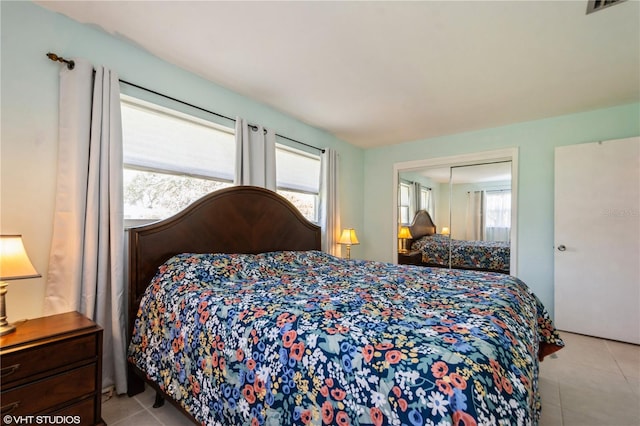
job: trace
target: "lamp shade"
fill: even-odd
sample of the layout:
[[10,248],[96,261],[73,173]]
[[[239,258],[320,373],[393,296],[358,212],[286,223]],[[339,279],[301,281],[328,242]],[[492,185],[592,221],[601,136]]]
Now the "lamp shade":
[[353,228],[347,228],[342,231],[342,233],[339,242],[340,244],[355,245],[359,244],[355,231]]
[[442,234],[445,235],[449,235],[450,233],[449,227],[443,227],[442,230]]
[[401,226],[398,234],[398,238],[401,239],[411,239],[412,237],[410,230],[407,226]]
[[32,278],[36,278],[41,276],[35,269],[30,260],[27,254],[23,244],[21,235],[0,235],[0,280],[11,280]]

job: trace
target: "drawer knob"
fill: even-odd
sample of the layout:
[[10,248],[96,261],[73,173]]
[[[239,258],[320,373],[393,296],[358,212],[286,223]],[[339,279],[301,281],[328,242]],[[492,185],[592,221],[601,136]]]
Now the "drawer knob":
[[0,411],[1,411],[3,415],[5,415],[9,414],[14,410],[19,407],[20,403],[20,401],[15,401],[17,402],[14,402],[5,406],[0,407]]
[[8,367],[2,368],[0,371],[0,377],[4,378],[14,373],[20,368],[20,364],[15,364]]

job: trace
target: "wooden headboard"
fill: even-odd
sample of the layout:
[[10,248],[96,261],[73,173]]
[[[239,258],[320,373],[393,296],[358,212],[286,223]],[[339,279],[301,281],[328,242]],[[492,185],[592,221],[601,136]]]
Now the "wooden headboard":
[[420,238],[426,235],[432,235],[436,233],[436,226],[432,220],[429,214],[426,210],[419,210],[415,215],[412,223],[409,227],[412,237],[415,240]]
[[294,205],[276,193],[262,188],[250,186],[236,186],[214,192],[200,199],[178,214],[168,219],[129,230],[129,273],[128,316],[130,333],[143,295],[159,266],[174,255],[182,253],[236,253],[255,254],[265,252],[289,250],[321,250],[321,232],[320,227],[306,220]]

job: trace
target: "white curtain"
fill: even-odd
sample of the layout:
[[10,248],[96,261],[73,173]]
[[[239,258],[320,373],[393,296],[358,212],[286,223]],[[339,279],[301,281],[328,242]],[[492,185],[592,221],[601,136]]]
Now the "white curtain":
[[511,190],[485,191],[485,234],[484,236],[486,241],[499,241],[510,242],[511,210]]
[[411,215],[410,222],[412,221],[418,211],[427,206],[421,206],[421,189],[422,187],[420,183],[416,182],[412,182],[410,188],[410,209]]
[[510,228],[506,227],[485,227],[485,241],[493,241],[510,242]]
[[92,65],[83,60],[75,60],[76,65],[73,70],[61,69],[60,79],[58,170],[53,232],[45,295],[44,310],[47,315],[77,310],[103,327],[103,388],[115,386],[117,393],[126,393],[125,326],[124,244],[122,187],[122,138],[118,76],[104,67],[96,67],[95,73]]
[[235,185],[251,185],[266,188],[276,192],[276,187],[275,132],[270,129],[266,129],[261,126],[250,125],[244,118],[236,117],[236,157],[235,180]]
[[465,240],[483,240],[484,221],[483,217],[484,203],[483,191],[473,191],[467,193],[466,229]]
[[338,193],[338,162],[339,158],[335,150],[328,148],[321,154],[321,179],[320,202],[320,222],[322,230],[322,247],[325,252],[340,257],[341,249],[338,243],[341,223],[340,224]]
[[428,188],[428,206],[424,207],[429,213],[431,217],[435,220],[435,202],[433,194],[433,190],[432,188]]

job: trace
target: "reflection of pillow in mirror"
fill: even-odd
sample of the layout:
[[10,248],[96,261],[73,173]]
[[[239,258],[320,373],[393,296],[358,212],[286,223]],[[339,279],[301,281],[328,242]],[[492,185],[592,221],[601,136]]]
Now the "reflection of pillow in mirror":
[[448,240],[450,236],[447,234],[448,235],[440,234],[432,234],[431,237],[434,238],[446,240]]

